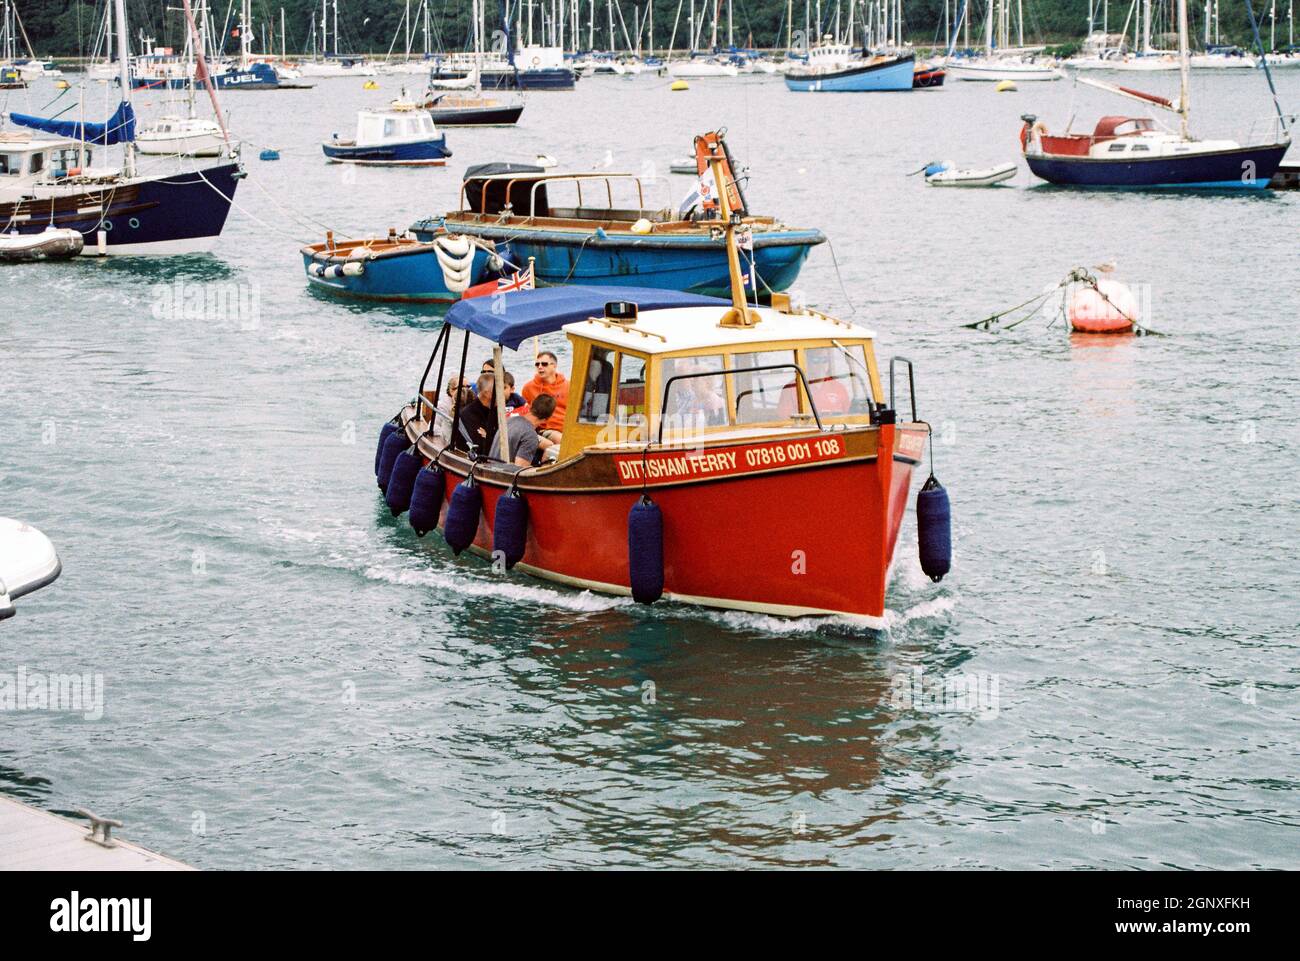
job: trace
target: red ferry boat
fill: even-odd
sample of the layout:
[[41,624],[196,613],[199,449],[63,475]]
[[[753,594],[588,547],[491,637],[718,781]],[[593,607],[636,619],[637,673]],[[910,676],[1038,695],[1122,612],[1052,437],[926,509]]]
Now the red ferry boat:
[[[874,628],[884,627],[886,586],[914,472],[922,460],[929,426],[915,417],[899,423],[893,398],[895,362],[912,368],[902,357],[890,361],[888,393],[882,381],[871,331],[813,310],[796,308],[781,294],[766,308],[746,303],[732,223],[724,210],[733,283],[732,300],[652,289],[575,287],[516,292],[459,302],[450,310],[415,397],[384,427],[376,457],[377,478],[394,513],[407,510],[418,534],[439,528],[455,552],[467,549],[554,582],[602,592],[778,615],[839,615]],[[449,411],[436,409],[445,373],[464,371],[472,333],[492,342],[499,388],[503,349],[515,350],[533,337],[563,330],[572,345],[573,366],[562,438],[555,461],[520,469],[509,464],[503,427],[486,456],[455,429],[436,428],[460,423],[460,400]],[[917,499],[924,569],[937,581],[949,568],[947,493],[932,478]],[[498,417],[506,424],[502,390],[497,390]],[[715,165],[719,197],[729,197]]]

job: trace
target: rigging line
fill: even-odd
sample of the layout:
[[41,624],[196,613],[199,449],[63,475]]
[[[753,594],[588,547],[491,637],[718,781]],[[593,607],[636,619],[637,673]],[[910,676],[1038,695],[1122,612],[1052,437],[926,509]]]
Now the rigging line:
[[233,193],[228,197],[206,177],[203,170],[197,168],[194,173],[217,194],[226,199],[229,204],[254,221],[264,227],[281,234],[291,239],[296,243],[305,246],[311,243],[310,239],[305,241],[253,214],[234,200]]
[[850,308],[849,316],[856,316],[857,310],[856,306],[849,295],[843,280],[831,237],[827,237],[827,244],[830,251],[838,282],[842,293]]
[[295,214],[293,210],[280,203],[268,190],[255,179],[250,178],[250,182],[266,196],[273,204],[284,212],[291,221],[296,219],[300,225],[306,225],[332,232],[342,236],[362,236],[364,232],[350,232],[334,228],[305,214]]

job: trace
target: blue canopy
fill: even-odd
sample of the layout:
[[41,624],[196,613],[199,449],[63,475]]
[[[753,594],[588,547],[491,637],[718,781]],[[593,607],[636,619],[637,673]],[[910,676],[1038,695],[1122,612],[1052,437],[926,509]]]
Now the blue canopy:
[[478,297],[458,302],[449,309],[446,319],[453,327],[470,331],[509,349],[515,349],[527,338],[557,331],[564,325],[582,321],[594,316],[603,317],[606,304],[613,301],[629,301],[637,304],[639,310],[730,305],[730,300],[655,288],[574,286],[527,290]]
[[9,113],[10,119],[16,124],[64,137],[84,141],[89,144],[110,145],[133,141],[135,137],[135,115],[130,104],[124,100],[106,123],[93,123],[45,118],[17,113]]

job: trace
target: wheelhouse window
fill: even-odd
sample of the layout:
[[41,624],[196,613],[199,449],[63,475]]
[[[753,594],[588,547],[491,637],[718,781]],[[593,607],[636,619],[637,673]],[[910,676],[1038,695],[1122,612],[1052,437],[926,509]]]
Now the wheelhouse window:
[[732,368],[738,372],[733,376],[735,398],[735,424],[755,424],[789,419],[790,413],[798,408],[798,376],[791,365],[781,369],[753,371],[757,368],[796,364],[796,358],[793,349],[732,354]]
[[666,396],[661,395],[661,408],[664,412],[666,428],[691,430],[706,426],[720,426],[728,423],[726,376],[722,374],[710,375],[724,369],[722,354],[665,359],[661,368],[661,382]]
[[806,381],[819,415],[823,417],[834,417],[869,412],[870,387],[863,346],[859,344],[852,347],[827,347],[809,348],[804,351],[804,372]]
[[607,423],[610,415],[616,352],[610,348],[593,345],[589,356],[578,417],[578,423],[597,424]]
[[618,366],[618,383],[615,401],[615,421],[622,426],[639,426],[647,423],[646,398],[646,358],[631,354],[621,354]]
[[22,165],[22,154],[12,155],[0,154],[0,175],[17,175],[21,173]]
[[42,152],[38,152],[31,155],[29,166],[29,172],[33,174],[39,173],[44,169],[45,161],[45,154]]

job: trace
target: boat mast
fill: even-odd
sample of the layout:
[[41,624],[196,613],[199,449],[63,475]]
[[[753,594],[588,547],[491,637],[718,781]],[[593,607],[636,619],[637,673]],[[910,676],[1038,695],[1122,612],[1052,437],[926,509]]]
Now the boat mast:
[[480,5],[480,0],[473,0],[472,9],[474,36],[474,55],[475,98],[482,98],[481,70],[484,55],[483,46],[484,32],[485,28],[483,18],[484,12]]
[[1189,109],[1190,65],[1187,0],[1178,0],[1178,25],[1180,76],[1180,92],[1179,111],[1181,118],[1181,134],[1184,140],[1189,139]]
[[[125,12],[125,0],[114,0],[113,4],[118,28],[117,32],[119,72],[123,102],[129,106],[131,85],[130,70],[130,59],[128,47],[128,30]],[[123,173],[128,177],[135,176],[135,145],[133,140],[125,140],[124,145]]]

